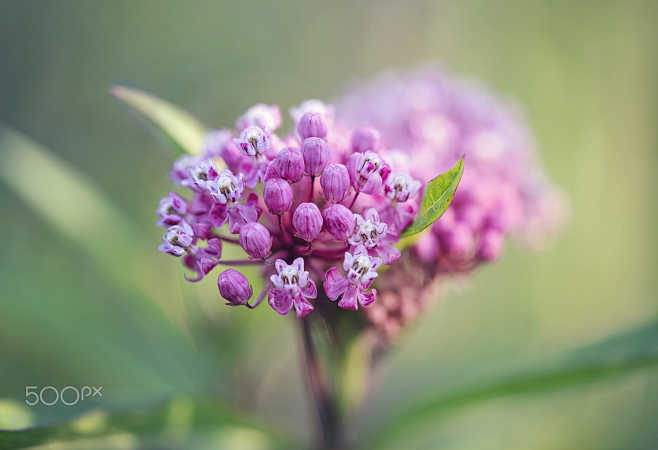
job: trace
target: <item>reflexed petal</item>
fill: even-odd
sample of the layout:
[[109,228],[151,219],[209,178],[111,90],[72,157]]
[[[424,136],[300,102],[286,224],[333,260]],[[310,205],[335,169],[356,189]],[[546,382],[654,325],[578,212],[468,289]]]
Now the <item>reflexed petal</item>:
[[208,216],[213,226],[217,228],[221,227],[225,224],[228,217],[228,209],[226,204],[220,203],[215,203],[211,209]]
[[310,298],[315,299],[317,296],[317,290],[315,282],[312,280],[308,280],[307,284],[301,288],[302,295],[307,298]]
[[343,276],[339,274],[336,267],[332,267],[326,272],[325,276],[324,289],[327,295],[330,300],[335,301],[340,295],[344,293],[348,285],[348,281]]
[[293,301],[296,313],[298,318],[302,318],[312,311],[315,308],[301,295],[297,295]]
[[278,313],[282,315],[286,315],[292,307],[292,298],[288,295],[283,290],[277,289],[272,289],[269,293],[268,298],[268,302],[271,307]]
[[357,294],[358,290],[357,286],[353,284],[349,284],[342,298],[338,304],[339,307],[346,309],[354,310],[358,310],[357,299]]
[[358,294],[359,302],[361,306],[366,307],[373,303],[376,299],[376,293],[377,293],[375,289],[373,289],[369,292],[359,292]]

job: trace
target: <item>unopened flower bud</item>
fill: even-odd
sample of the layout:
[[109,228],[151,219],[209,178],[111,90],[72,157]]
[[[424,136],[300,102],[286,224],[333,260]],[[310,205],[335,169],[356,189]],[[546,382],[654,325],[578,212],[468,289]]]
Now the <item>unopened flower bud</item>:
[[306,139],[310,137],[314,137],[325,138],[327,134],[327,125],[324,117],[322,114],[311,112],[307,112],[302,116],[297,125],[297,129],[298,133],[302,139]]
[[233,269],[228,269],[218,275],[218,280],[217,282],[219,290],[221,296],[228,301],[227,305],[236,306],[246,304],[251,297],[253,292],[248,280],[243,274]]
[[348,208],[340,204],[334,204],[325,209],[324,214],[324,221],[326,230],[330,233],[337,239],[342,240],[346,240],[353,234],[355,226],[355,216]]
[[375,151],[379,144],[380,137],[379,133],[376,129],[369,127],[362,128],[358,128],[353,131],[351,138],[351,147],[353,152],[362,153],[368,151]]
[[270,213],[278,215],[286,211],[291,207],[293,198],[293,192],[291,187],[288,182],[280,178],[272,178],[266,182],[263,193],[264,201]]
[[317,137],[310,137],[305,139],[302,145],[302,151],[305,168],[305,173],[312,176],[316,176],[321,174],[327,163],[328,155],[328,148],[325,140]]
[[345,197],[350,187],[350,178],[347,168],[341,164],[329,164],[324,170],[320,178],[320,183],[322,187],[325,197],[328,201],[341,202]]
[[293,183],[298,181],[302,178],[304,171],[304,159],[300,150],[293,147],[289,147],[281,150],[276,157],[272,164],[278,176]]
[[257,222],[251,222],[241,226],[240,231],[240,244],[247,254],[254,258],[265,258],[270,254],[272,241],[270,233],[266,227]]
[[452,258],[459,260],[464,260],[473,255],[475,243],[472,230],[466,225],[458,222],[455,226],[441,233],[441,242],[445,247]]
[[493,261],[499,258],[503,252],[504,240],[503,232],[493,228],[489,228],[483,233],[480,239],[477,256],[481,261]]
[[323,222],[322,216],[317,206],[313,203],[301,203],[294,212],[292,222],[297,235],[302,239],[308,242],[313,241],[321,231]]

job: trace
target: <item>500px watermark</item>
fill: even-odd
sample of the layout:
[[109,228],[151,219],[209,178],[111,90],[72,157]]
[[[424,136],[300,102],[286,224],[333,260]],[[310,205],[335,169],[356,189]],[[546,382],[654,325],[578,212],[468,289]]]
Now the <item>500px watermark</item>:
[[54,386],[25,386],[25,403],[29,406],[43,405],[48,406],[52,406],[60,403],[66,406],[73,406],[84,400],[91,398],[102,398],[103,394],[103,386],[83,386],[79,387],[71,386],[66,386],[60,389]]

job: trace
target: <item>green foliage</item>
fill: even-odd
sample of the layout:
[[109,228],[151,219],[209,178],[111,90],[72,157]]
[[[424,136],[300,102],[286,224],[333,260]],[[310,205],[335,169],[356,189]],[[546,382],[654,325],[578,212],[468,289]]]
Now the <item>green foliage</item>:
[[425,188],[421,204],[421,208],[415,221],[402,232],[401,237],[404,238],[417,234],[429,226],[438,219],[443,214],[450,204],[453,198],[462,176],[464,168],[464,161],[462,156],[451,169],[428,182]]
[[497,398],[513,395],[528,395],[590,383],[621,376],[636,371],[653,367],[658,365],[658,320],[638,328],[604,339],[599,342],[570,352],[543,359],[542,365],[511,373],[496,379],[486,380],[458,391],[443,393],[434,396],[426,395],[422,401],[397,414],[393,413],[389,419],[361,441],[371,447],[380,447],[412,431],[415,427],[455,410]]
[[192,115],[171,103],[139,89],[116,85],[111,88],[112,95],[126,104],[141,117],[151,124],[153,129],[167,141],[179,154],[197,154],[201,151],[203,139],[206,130],[204,125]]
[[189,439],[197,438],[204,433],[211,433],[218,448],[226,447],[237,448],[290,448],[291,442],[272,429],[259,425],[257,421],[214,401],[194,401],[182,396],[153,407],[124,412],[108,412],[101,410],[94,410],[86,413],[71,422],[27,428],[22,430],[4,431],[0,432],[0,449],[8,449],[29,447],[45,443],[62,442],[73,442],[80,439],[93,440],[104,439],[120,433],[124,435],[129,432],[136,440],[147,440],[153,445],[159,447],[158,442],[170,445],[177,442],[180,444]]

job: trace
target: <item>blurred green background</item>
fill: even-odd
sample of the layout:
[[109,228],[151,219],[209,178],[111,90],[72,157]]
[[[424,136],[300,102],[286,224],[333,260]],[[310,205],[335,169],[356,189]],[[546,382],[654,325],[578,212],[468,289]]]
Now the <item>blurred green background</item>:
[[[144,88],[188,109],[209,125],[226,126],[253,103],[278,103],[284,111],[308,97],[333,99],[350,84],[391,68],[406,68],[434,60],[462,75],[477,78],[523,106],[540,142],[546,170],[571,198],[572,218],[562,237],[544,253],[508,245],[503,260],[478,271],[463,290],[450,289],[395,350],[377,387],[379,395],[357,420],[368,430],[400,405],[438,390],[447,391],[544,357],[554,351],[571,349],[655,318],[657,310],[656,183],[658,99],[657,8],[655,2],[589,1],[334,2],[18,1],[0,0],[0,123],[47,147],[49,158],[37,153],[9,131],[0,132],[0,208],[2,214],[0,363],[0,429],[63,420],[95,406],[119,409],[150,406],[171,397],[202,398],[231,405],[302,441],[311,435],[310,411],[298,370],[293,324],[268,310],[228,310],[219,299],[212,276],[199,285],[185,283],[179,265],[155,251],[160,234],[153,209],[170,186],[166,175],[174,157],[107,94],[110,84],[123,83]],[[533,396],[512,396],[459,409],[388,443],[392,447],[489,449],[654,448],[658,445],[658,372],[647,370],[619,379]],[[25,385],[103,385],[105,396],[73,407],[24,408]],[[185,446],[267,447],[260,432],[238,427],[196,434]],[[137,446],[140,438],[124,434],[103,443],[104,448]],[[185,415],[184,399],[169,419]]]

